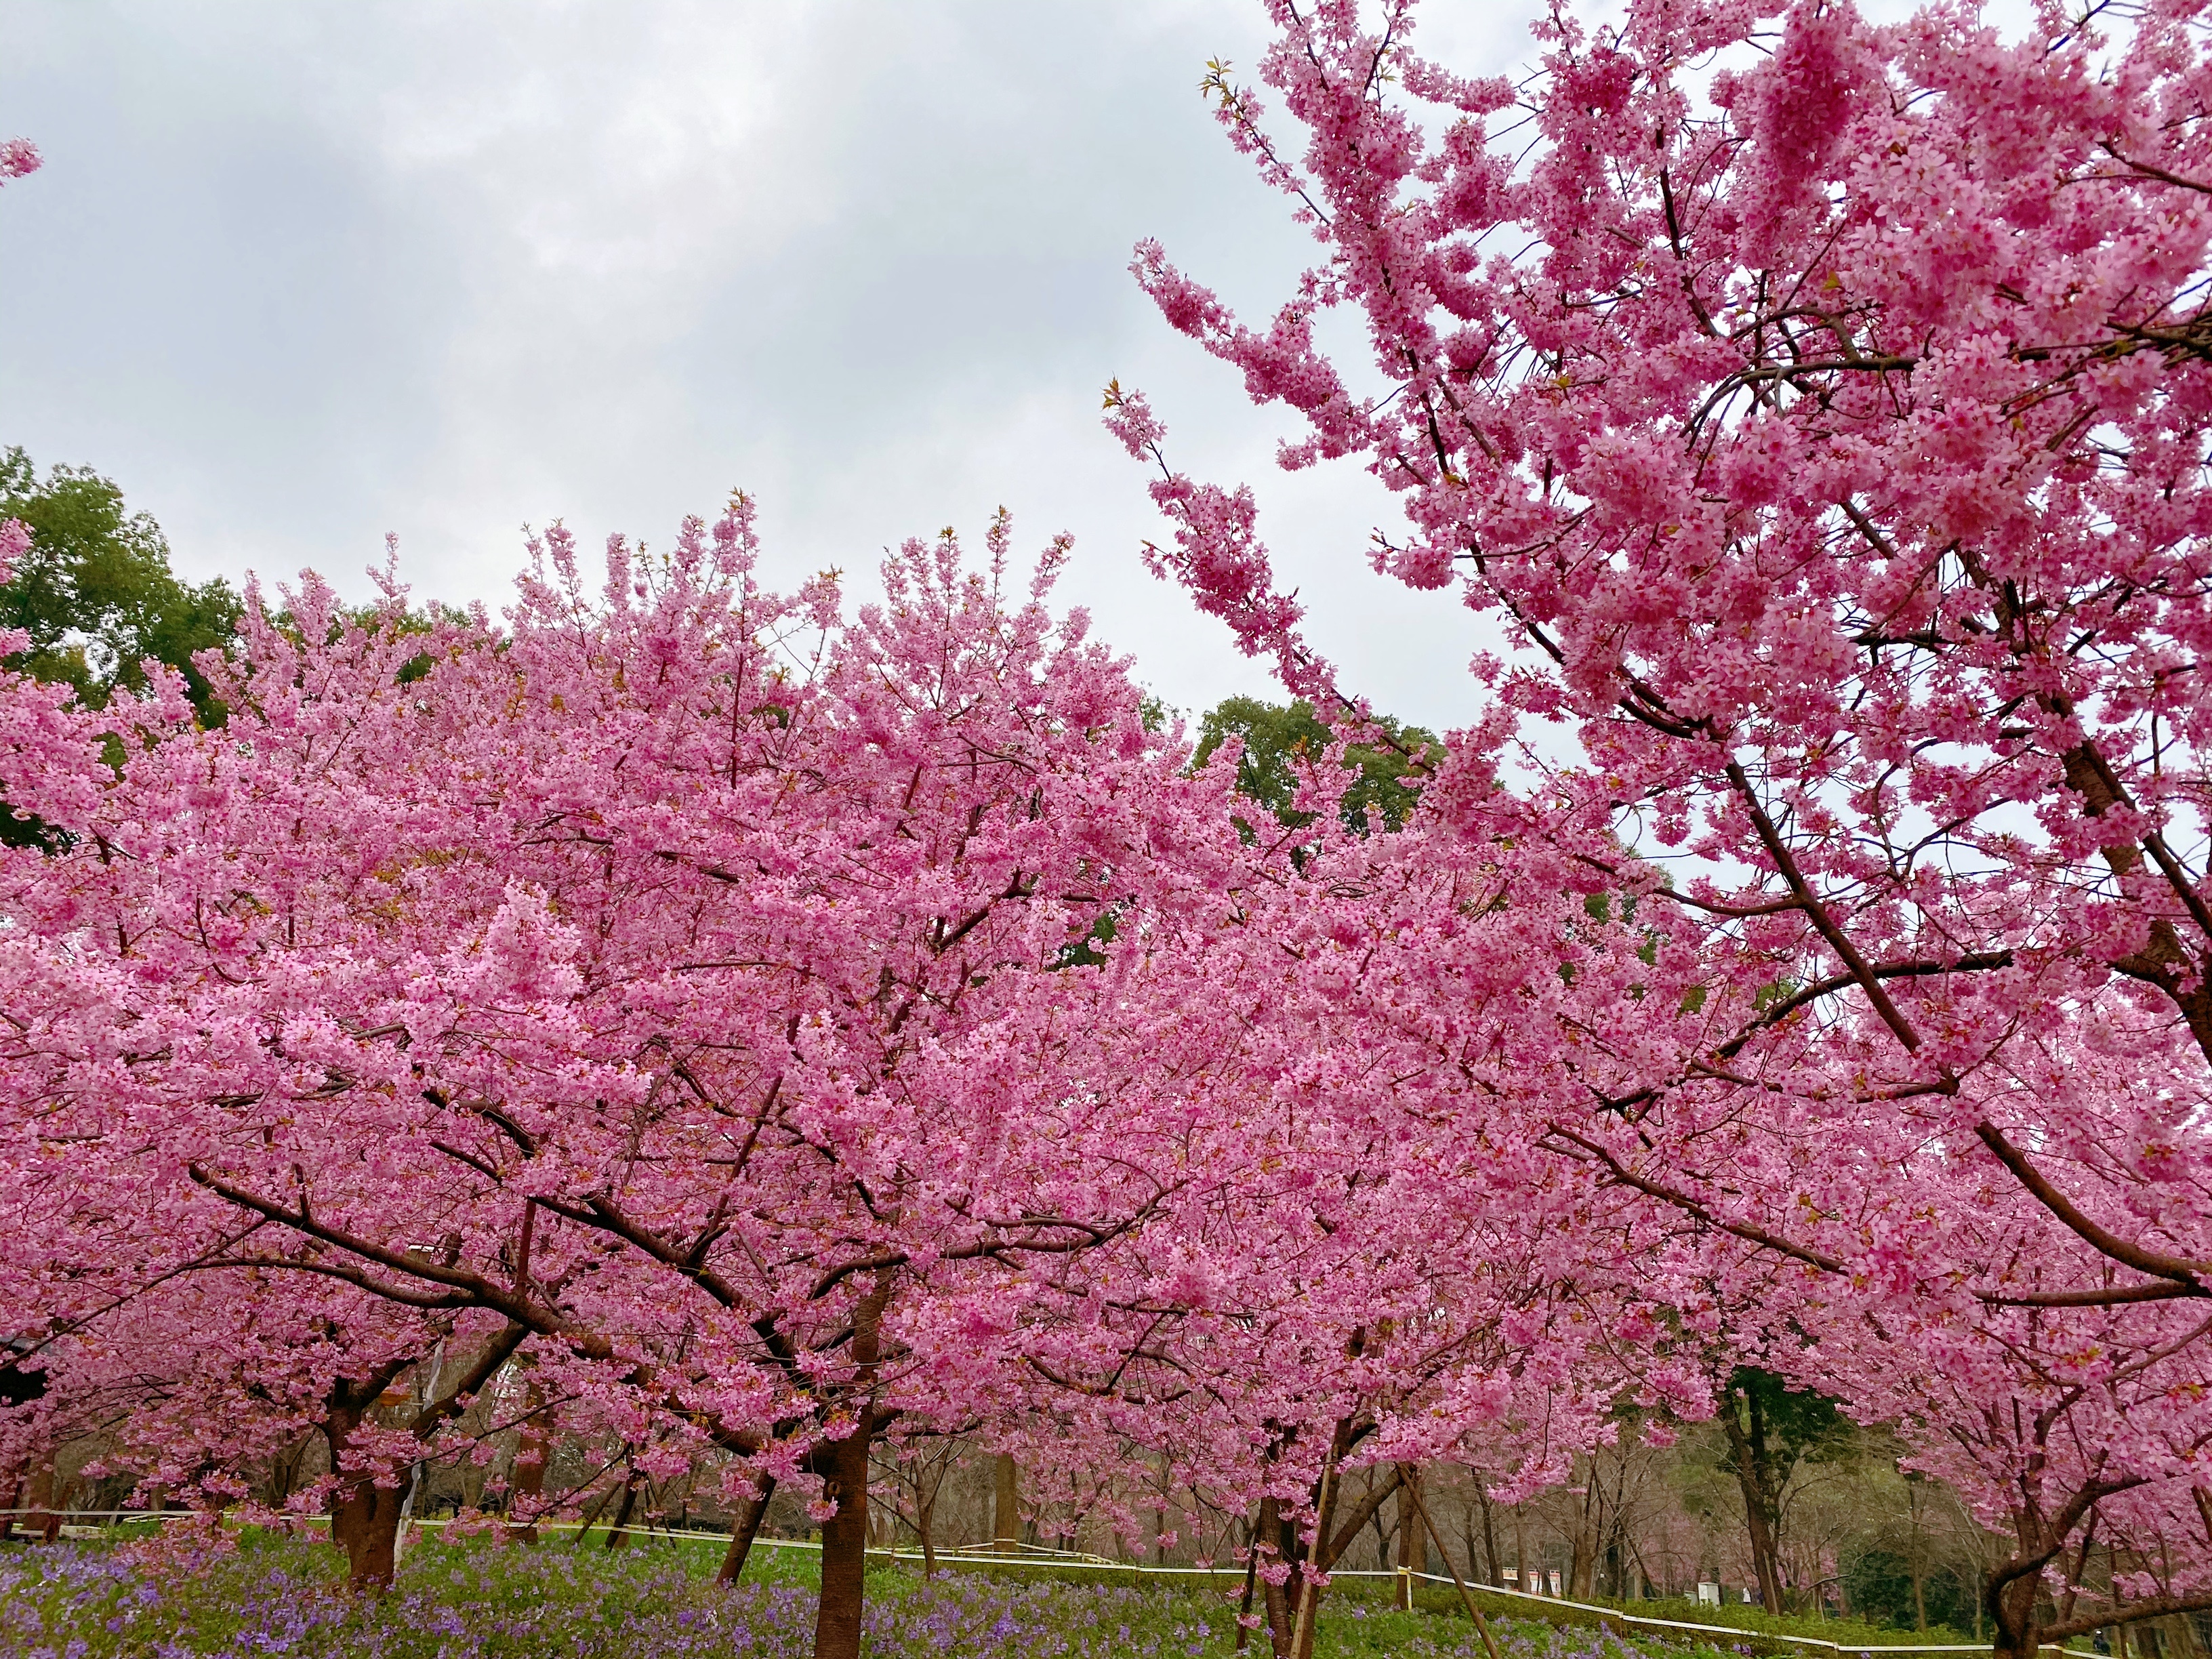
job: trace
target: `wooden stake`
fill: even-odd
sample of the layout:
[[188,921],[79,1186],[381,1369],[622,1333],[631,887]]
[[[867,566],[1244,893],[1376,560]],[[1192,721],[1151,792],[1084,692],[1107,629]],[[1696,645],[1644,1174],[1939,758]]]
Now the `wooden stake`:
[[1412,1497],[1414,1508],[1431,1537],[1436,1543],[1438,1552],[1478,1631],[1490,1659],[1500,1659],[1499,1652],[1486,1619],[1450,1559],[1449,1552],[1421,1498],[1417,1486],[1409,1484],[1401,1488]]

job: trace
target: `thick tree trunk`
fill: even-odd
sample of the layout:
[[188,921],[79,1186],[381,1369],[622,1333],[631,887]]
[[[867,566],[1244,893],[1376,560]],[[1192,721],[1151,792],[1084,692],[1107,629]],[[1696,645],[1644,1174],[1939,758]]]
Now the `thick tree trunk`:
[[1339,1465],[1358,1439],[1346,1424],[1340,1423],[1332,1439],[1329,1455],[1310,1500],[1315,1518],[1310,1546],[1302,1528],[1283,1515],[1279,1499],[1262,1498],[1254,1545],[1267,1558],[1261,1565],[1284,1565],[1291,1569],[1283,1584],[1275,1584],[1264,1571],[1266,1620],[1275,1659],[1310,1659],[1314,1647],[1322,1589],[1307,1582],[1306,1567],[1324,1574],[1330,1571],[1400,1485],[1395,1468],[1389,1480],[1370,1486],[1340,1523]]
[[1720,1414],[1730,1449],[1746,1510],[1747,1530],[1762,1604],[1770,1613],[1784,1612],[1772,1510],[1768,1451],[1759,1403],[1754,1396],[1746,1399],[1751,1420],[1748,1433],[1738,1417],[1734,1399],[1727,1400]]
[[717,1583],[736,1583],[742,1572],[751,1547],[758,1534],[775,1488],[774,1478],[763,1476],[758,1493],[746,1500],[733,1520],[731,1542],[717,1575]]
[[1291,1632],[1290,1620],[1290,1602],[1285,1586],[1265,1583],[1262,1599],[1265,1621],[1269,1637],[1271,1652],[1278,1659],[1284,1659],[1289,1651]]
[[1992,1634],[1992,1659],[2037,1659],[2039,1641],[2035,1622],[2035,1600],[2039,1586],[2036,1574],[2030,1573],[2012,1578],[1990,1596],[1995,1629]]
[[25,1534],[51,1545],[59,1539],[63,1517],[55,1501],[56,1472],[52,1456],[42,1455],[34,1460],[29,1479],[22,1489],[20,1507],[27,1512],[22,1519]]
[[842,1438],[817,1447],[812,1468],[824,1479],[824,1498],[836,1506],[823,1529],[820,1592],[813,1659],[860,1659],[868,1533],[868,1504],[871,1453],[877,1427],[875,1393],[881,1319],[888,1303],[892,1282],[888,1273],[879,1273],[854,1311],[850,1352],[856,1370],[847,1397],[854,1407],[852,1430]]
[[933,1537],[933,1514],[936,1492],[933,1489],[932,1496],[926,1501],[918,1500],[916,1512],[918,1537],[923,1557],[926,1582],[933,1580],[937,1571]]
[[[1291,1607],[1286,1583],[1280,1585],[1262,1575],[1262,1606],[1272,1651],[1279,1659],[1287,1655],[1291,1634],[1290,1620]],[[1279,1500],[1268,1496],[1261,1502],[1258,1540],[1268,1547],[1273,1560],[1295,1559],[1282,1548],[1288,1533],[1280,1518]]]
[[836,1512],[823,1523],[821,1555],[821,1587],[813,1659],[860,1659],[867,1533],[867,1492],[869,1455],[873,1432],[873,1411],[864,1407],[854,1430],[844,1439],[827,1443],[816,1464],[825,1480],[825,1498],[836,1504]]
[[634,1510],[641,1478],[634,1473],[625,1482],[623,1497],[605,1547],[611,1551],[625,1547],[629,1540],[628,1523]]
[[507,1542],[535,1545],[539,1538],[533,1510],[544,1491],[550,1448],[536,1413],[542,1408],[543,1398],[538,1386],[532,1382],[526,1396],[524,1418],[508,1491],[507,1509],[511,1517],[520,1499],[526,1518],[522,1525],[507,1524],[503,1530]]
[[341,1490],[332,1509],[332,1538],[347,1554],[349,1585],[356,1590],[381,1593],[392,1585],[396,1570],[396,1549],[403,1495],[398,1487],[376,1486],[364,1479]]
[[331,1468],[340,1480],[331,1499],[331,1540],[347,1556],[349,1584],[356,1590],[380,1593],[391,1586],[396,1571],[398,1536],[404,1497],[398,1486],[378,1486],[370,1474],[346,1474],[343,1463],[353,1431],[360,1425],[376,1395],[367,1389],[341,1382],[338,1401],[327,1408],[323,1425]]
[[1568,1599],[1589,1600],[1598,1550],[1596,1508],[1599,1502],[1600,1474],[1593,1459],[1586,1472],[1580,1508],[1577,1512],[1564,1593]]

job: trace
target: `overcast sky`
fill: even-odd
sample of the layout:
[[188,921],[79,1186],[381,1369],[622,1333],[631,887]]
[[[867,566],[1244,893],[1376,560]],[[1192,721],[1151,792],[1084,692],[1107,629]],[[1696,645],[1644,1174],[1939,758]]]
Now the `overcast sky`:
[[[31,137],[47,166],[0,193],[0,443],[105,471],[162,523],[182,571],[279,579],[309,565],[358,594],[389,530],[419,595],[503,604],[521,558],[520,526],[561,517],[590,544],[618,529],[656,542],[740,486],[759,497],[775,577],[833,566],[871,573],[885,544],[953,525],[976,542],[994,506],[1010,507],[1025,549],[1065,528],[1079,545],[1060,600],[1085,605],[1148,683],[1187,709],[1269,684],[1181,594],[1143,573],[1138,544],[1163,532],[1138,468],[1097,423],[1107,378],[1145,387],[1170,426],[1172,458],[1196,476],[1260,488],[1266,538],[1313,608],[1316,639],[1379,707],[1437,726],[1467,718],[1474,626],[1446,599],[1407,593],[1364,568],[1378,494],[1356,470],[1282,477],[1270,459],[1285,417],[1245,403],[1236,375],[1168,330],[1126,274],[1132,242],[1148,234],[1237,304],[1272,307],[1312,248],[1225,143],[1195,88],[1210,55],[1250,68],[1265,34],[1257,0],[816,0],[811,3],[387,3],[376,0],[203,4],[0,0],[0,135]],[[1527,59],[1526,7],[1432,5],[1423,43],[1475,70]]]

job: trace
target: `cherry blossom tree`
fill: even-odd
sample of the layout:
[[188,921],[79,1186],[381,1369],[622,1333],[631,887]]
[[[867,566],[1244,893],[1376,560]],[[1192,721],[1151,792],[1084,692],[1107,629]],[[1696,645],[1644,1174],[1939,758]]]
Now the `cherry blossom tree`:
[[[2074,1293],[2085,1280],[2116,1289],[2123,1275],[2083,1240],[2052,1240],[2048,1211],[2028,1188],[1939,1138],[1891,1146],[1886,1158],[1869,1158],[1863,1140],[1801,1120],[1797,1133],[1826,1169],[1765,1181],[1758,1167],[1701,1183],[1701,1190],[1763,1189],[1771,1205],[1817,1189],[1820,1212],[1799,1214],[1788,1252],[1752,1248],[1741,1237],[1705,1233],[1714,1320],[1736,1352],[1757,1356],[1800,1384],[1840,1393],[1862,1420],[1893,1424],[1912,1450],[1910,1465],[1941,1477],[2014,1547],[1992,1560],[1985,1587],[2001,1648],[2063,1641],[2112,1623],[2188,1610],[2207,1590],[2205,1456],[2212,1441],[2203,1315],[2185,1298],[2118,1300]],[[2051,1103],[2089,1103],[2108,1124],[2164,1089],[2176,1058],[2156,1044],[2043,1048],[2044,1071],[2015,1075],[1979,1103],[1986,1115],[2024,1139],[2052,1116]],[[2087,1215],[2144,1228],[2194,1257],[2212,1250],[2202,1176],[2183,1175],[2146,1193],[2137,1171],[2113,1166],[2102,1139],[2051,1137],[2038,1150]],[[2118,1585],[2094,1571],[2097,1552],[2134,1563]],[[1999,1068],[1984,1067],[1975,1086],[1990,1091]]]
[[[2197,5],[2040,9],[2011,41],[1972,12],[1939,8],[1879,27],[1846,5],[1634,4],[1604,27],[1560,8],[1539,25],[1542,70],[1527,85],[1460,76],[1413,49],[1414,5],[1271,0],[1276,34],[1260,70],[1286,122],[1218,64],[1207,83],[1226,132],[1311,230],[1322,252],[1272,319],[1249,325],[1146,243],[1134,270],[1168,319],[1302,419],[1285,466],[1355,458],[1392,497],[1372,562],[1415,588],[1451,591],[1513,646],[1476,662],[1497,705],[1429,793],[1470,835],[1540,836],[1608,875],[1653,933],[1654,986],[1698,1033],[1650,1049],[1646,1026],[1593,1070],[1586,1109],[1553,1125],[1553,1145],[1719,1233],[1830,1277],[1972,1285],[1978,1331],[2017,1366],[1970,1410],[2038,1389],[2047,1366],[2003,1334],[2006,1308],[2044,1330],[2097,1328],[2104,1382],[2206,1364],[2185,1308],[2212,1294],[2201,1213],[2212,921],[2205,889],[2205,588],[2209,66]],[[1252,497],[1176,474],[1145,399],[1113,387],[1109,424],[1162,475],[1152,489],[1175,532],[1154,557],[1304,696],[1343,699],[1273,579]],[[2027,1652],[2033,1609],[2006,1586],[2068,1583],[2093,1521],[2132,1504],[2186,1516],[2207,1491],[2199,1431],[2176,1388],[2130,1408],[2176,1416],[2058,1504],[2010,1507],[2020,1553],[1995,1581],[2001,1649]],[[2031,1202],[2002,1258],[1947,1235],[1874,1229],[1820,1249],[1810,1221],[1902,1206],[1893,1152],[1948,1191],[2007,1183]],[[2051,1062],[2119,1042],[2153,1059],[2126,1091],[2096,1089]],[[1332,309],[1363,327],[1371,363],[1347,368],[1316,343]],[[2208,1606],[2211,1522],[2186,1544],[2199,1576],[2162,1605]],[[1516,746],[1521,718],[1565,724],[1579,756]]]
[[[869,1446],[901,1416],[984,1388],[1012,1361],[1024,1267],[1098,1251],[1195,1189],[1234,1184],[1245,1155],[1194,1079],[1133,1062],[1131,1003],[1152,931],[1222,925],[1255,861],[1229,811],[1226,767],[1185,776],[1181,738],[1151,728],[1124,665],[1042,607],[1058,546],[1025,604],[1001,598],[1006,528],[994,529],[990,573],[966,572],[956,544],[910,544],[887,566],[888,604],[843,621],[829,583],[778,599],[754,584],[750,505],[739,501],[712,529],[694,520],[659,560],[615,544],[597,598],[556,532],[504,630],[481,616],[422,623],[393,599],[356,619],[311,581],[276,616],[256,603],[234,662],[206,664],[232,714],[222,732],[199,730],[173,675],[94,714],[19,680],[6,709],[6,797],[67,834],[54,852],[20,851],[0,872],[9,921],[11,1139],[41,1165],[46,1212],[137,1217],[139,1272],[320,1279],[475,1333],[461,1400],[507,1352],[528,1352],[548,1394],[629,1430],[662,1474],[714,1449],[733,1454],[733,1496],[802,1480],[825,1530],[820,1651],[856,1652]],[[348,1438],[381,1491],[421,1452],[419,1433],[355,1422]]]
[[[1326,1574],[1415,1465],[1442,1461],[1487,1463],[1514,1496],[1564,1479],[1576,1455],[1619,1432],[1615,1405],[1632,1397],[1661,1414],[1705,1415],[1711,1405],[1644,1281],[1607,1270],[1624,1240],[1589,1220],[1603,1190],[1591,1166],[1546,1148],[1545,1127],[1583,1087],[1558,1056],[1595,1027],[1625,1028],[1644,1007],[1642,934],[1563,887],[1556,854],[1477,844],[1425,825],[1366,838],[1347,835],[1334,795],[1352,775],[1317,764],[1283,838],[1304,842],[1292,866],[1251,893],[1233,932],[1196,948],[1160,933],[1143,1013],[1157,1028],[1141,1050],[1152,1062],[1205,1079],[1212,1112],[1236,1121],[1263,1176],[1186,1205],[1080,1262],[1059,1298],[1032,1304],[1031,1317],[1053,1320],[1027,1363],[1051,1388],[1032,1397],[1036,1439],[1069,1477],[1143,1453],[1223,1510],[1249,1518],[1246,1617],[1266,1629],[1279,1656],[1310,1653]],[[1362,1465],[1378,1469],[1355,1498],[1347,1480]]]
[[[97,1452],[82,1475],[130,1474],[140,1497],[217,1512],[234,1507],[276,1523],[310,1510],[328,1510],[332,1540],[346,1553],[352,1582],[364,1587],[390,1582],[407,1468],[426,1456],[463,1407],[515,1350],[522,1331],[467,1314],[423,1315],[334,1282],[243,1272],[179,1272],[151,1284],[128,1270],[100,1276],[81,1265],[98,1257],[76,1253],[86,1236],[58,1235],[33,1193],[18,1210],[43,1231],[50,1285],[24,1326],[39,1335],[22,1344],[21,1358],[37,1367],[46,1388],[30,1408],[0,1413],[0,1468],[40,1470],[69,1442]],[[53,1313],[96,1281],[109,1293],[94,1317],[74,1318]],[[302,1483],[295,1477],[309,1438],[323,1443],[325,1474]],[[268,1470],[291,1471],[272,1485],[259,1475]]]

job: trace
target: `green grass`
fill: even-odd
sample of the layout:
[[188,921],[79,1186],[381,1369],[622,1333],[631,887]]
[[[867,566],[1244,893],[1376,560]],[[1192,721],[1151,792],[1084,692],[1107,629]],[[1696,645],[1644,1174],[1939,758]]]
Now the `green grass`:
[[[1799,1614],[1771,1614],[1758,1606],[1727,1604],[1716,1607],[1682,1597],[1621,1601],[1594,1597],[1595,1604],[1620,1613],[1620,1621],[1559,1601],[1525,1599],[1469,1586],[1486,1618],[1517,1625],[1540,1623],[1562,1629],[1618,1631],[1643,1641],[1695,1643],[1698,1638],[1687,1632],[1674,1638],[1624,1622],[1629,1617],[1723,1627],[1742,1635],[1725,1644],[1731,1650],[1760,1656],[1822,1653],[1779,1638],[1805,1638],[1856,1651],[1930,1646],[1987,1646],[1971,1634],[1938,1626],[1922,1633],[1858,1620]],[[1170,1583],[1197,1592],[1208,1583],[1232,1594],[1242,1583],[1241,1571],[1164,1574],[1110,1566],[1071,1565],[1033,1557],[1018,1565],[961,1563],[959,1569],[1015,1582],[1041,1582],[1133,1587]],[[1389,1578],[1337,1577],[1324,1606],[1361,1607],[1372,1617],[1395,1601],[1395,1586]],[[1418,1610],[1432,1618],[1465,1620],[1459,1592],[1449,1585],[1417,1582],[1413,1596]]]
[[[340,1555],[324,1542],[252,1533],[221,1541],[176,1533],[153,1545],[0,1546],[0,1651],[18,1659],[183,1659],[214,1655],[374,1656],[380,1659],[800,1659],[811,1650],[817,1556],[806,1550],[758,1549],[739,1587],[712,1583],[722,1546],[712,1540],[641,1540],[622,1553],[551,1540],[536,1549],[503,1548],[489,1540],[424,1541],[410,1551],[390,1595],[361,1599],[344,1590]],[[910,1565],[887,1560],[869,1574],[868,1651],[878,1659],[1224,1659],[1233,1650],[1235,1578],[1224,1574],[1217,1590],[1102,1567],[1073,1573],[1008,1568],[946,1574],[927,1584]],[[1480,1659],[1482,1651],[1463,1615],[1431,1607],[1394,1613],[1379,1598],[1388,1586],[1340,1585],[1322,1605],[1316,1659]],[[1496,1620],[1502,1659],[1689,1659],[1698,1650],[1533,1620]],[[1249,1651],[1265,1656],[1265,1637],[1255,1635]]]
[[[1474,1586],[1472,1591],[1487,1615],[1503,1614],[1522,1618],[1539,1617],[1558,1625],[1609,1626],[1608,1615],[1724,1628],[1742,1634],[1727,1644],[1730,1649],[1761,1656],[1823,1652],[1784,1638],[1796,1638],[1832,1644],[1852,1651],[1974,1644],[1972,1636],[1940,1628],[1918,1633],[1856,1620],[1770,1613],[1757,1606],[1705,1606],[1688,1598],[1626,1601],[1597,1599],[1604,1613],[1553,1601],[1536,1607],[1520,1598],[1487,1593]],[[1425,1606],[1458,1606],[1456,1591],[1424,1585],[1415,1598]],[[1617,1627],[1633,1632],[1638,1627],[1625,1623]]]
[[1939,1625],[1920,1632],[1850,1618],[1834,1618],[1807,1613],[1771,1613],[1758,1605],[1732,1603],[1709,1607],[1686,1596],[1633,1601],[1593,1598],[1627,1613],[1685,1622],[1717,1625],[1759,1634],[1797,1636],[1830,1641],[1854,1648],[1966,1645],[1987,1645],[1987,1639]]

